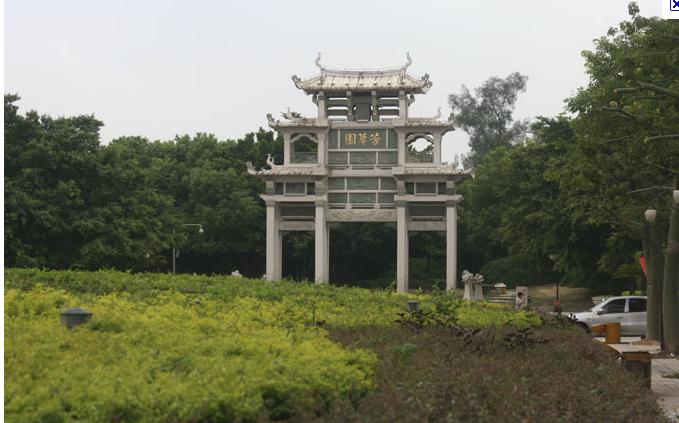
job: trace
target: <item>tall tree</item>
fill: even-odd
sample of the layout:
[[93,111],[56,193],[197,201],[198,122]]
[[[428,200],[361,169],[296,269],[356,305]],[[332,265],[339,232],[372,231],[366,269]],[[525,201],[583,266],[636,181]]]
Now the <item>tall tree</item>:
[[5,258],[9,266],[42,266],[66,268],[77,262],[79,254],[77,246],[81,244],[85,236],[88,223],[84,216],[91,199],[91,184],[97,180],[99,168],[96,158],[99,150],[99,131],[103,123],[92,116],[84,116],[53,118],[32,111],[23,116],[18,113],[18,108],[15,104],[20,98],[16,95],[6,95],[4,104],[5,128]]
[[514,121],[512,114],[519,93],[525,91],[528,77],[519,73],[515,72],[505,78],[491,77],[471,93],[467,87],[463,85],[459,94],[451,94],[448,99],[456,124],[469,134],[471,151],[467,165],[475,166],[492,150],[499,147],[512,145],[523,137],[528,127],[528,121]]
[[576,116],[573,122],[577,141],[567,158],[568,166],[563,166],[552,174],[559,182],[564,206],[574,222],[609,227],[602,254],[598,259],[599,269],[613,275],[628,277],[636,253],[639,249],[645,209],[658,209],[658,225],[664,225],[668,221],[671,202],[670,192],[679,174],[679,56],[679,22],[641,17],[636,3],[630,3],[629,10],[631,19],[609,30],[607,35],[595,41],[595,50],[583,52],[590,83],[567,101],[569,110]]

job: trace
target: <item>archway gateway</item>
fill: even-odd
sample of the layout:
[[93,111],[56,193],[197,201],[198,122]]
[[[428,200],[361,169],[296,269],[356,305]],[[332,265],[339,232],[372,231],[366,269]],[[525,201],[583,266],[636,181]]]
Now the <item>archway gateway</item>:
[[[415,94],[425,94],[432,85],[428,75],[418,78],[406,73],[411,61],[408,54],[406,64],[397,68],[382,70],[334,70],[321,66],[319,56],[316,63],[320,70],[319,75],[303,80],[293,75],[295,86],[311,96],[319,110],[316,118],[293,118],[281,121],[267,115],[271,127],[281,133],[284,139],[284,164],[278,165],[269,160],[270,169],[256,170],[248,163],[249,172],[265,181],[266,191],[262,196],[267,208],[266,278],[278,281],[282,276],[282,251],[281,232],[298,230],[314,231],[315,279],[317,283],[329,283],[329,222],[395,222],[397,227],[397,288],[400,293],[408,290],[408,233],[414,231],[443,231],[446,235],[446,289],[451,290],[457,286],[457,207],[463,196],[456,194],[456,184],[471,175],[441,163],[441,142],[444,134],[454,129],[452,121],[439,121],[440,115],[429,118],[408,117],[408,107],[415,99]],[[425,154],[410,147],[420,139],[430,143]],[[301,141],[307,146],[304,151],[294,147]]]

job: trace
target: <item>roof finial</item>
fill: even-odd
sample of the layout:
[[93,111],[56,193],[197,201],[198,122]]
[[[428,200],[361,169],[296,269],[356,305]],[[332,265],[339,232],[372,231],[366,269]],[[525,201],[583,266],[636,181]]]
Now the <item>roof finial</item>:
[[321,58],[321,52],[318,52],[317,55],[317,57],[315,61],[316,66],[322,71],[325,71],[324,67],[322,66],[320,62]]

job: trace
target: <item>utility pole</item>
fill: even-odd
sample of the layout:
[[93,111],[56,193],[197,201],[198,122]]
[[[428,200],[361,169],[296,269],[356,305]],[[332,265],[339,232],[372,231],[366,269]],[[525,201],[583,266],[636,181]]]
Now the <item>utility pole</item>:
[[662,342],[662,286],[663,282],[662,273],[663,269],[662,264],[661,232],[660,224],[656,223],[657,214],[656,210],[646,210],[644,215],[647,223],[645,227],[644,236],[646,240],[646,245],[643,252],[648,251],[648,256],[645,257],[647,269],[647,306],[646,339]]
[[665,254],[663,290],[662,300],[664,336],[666,350],[675,354],[679,353],[679,190],[673,190],[673,198],[667,246]]

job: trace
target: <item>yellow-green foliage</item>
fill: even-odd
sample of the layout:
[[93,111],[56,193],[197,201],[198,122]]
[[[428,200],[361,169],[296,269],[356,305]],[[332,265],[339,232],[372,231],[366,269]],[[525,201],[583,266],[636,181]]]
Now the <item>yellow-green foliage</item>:
[[541,325],[541,321],[538,315],[534,313],[525,311],[516,311],[503,305],[490,303],[467,303],[466,305],[457,309],[457,322],[460,326],[467,327],[476,327],[480,328],[494,326],[499,326],[508,325],[520,328],[536,327]]
[[[134,420],[189,420],[206,418],[232,420],[238,418],[253,419],[263,412],[283,417],[296,406],[308,407],[329,402],[338,396],[364,392],[370,387],[376,358],[373,353],[364,350],[350,351],[327,339],[324,329],[306,325],[294,314],[288,314],[285,302],[276,303],[250,298],[239,298],[227,307],[215,300],[200,299],[200,304],[181,293],[164,293],[145,302],[133,300],[123,292],[81,299],[60,290],[37,287],[26,293],[11,288],[5,292],[5,310],[7,347],[5,357],[5,412],[7,417],[31,421],[63,421],[78,419],[87,421]],[[70,331],[59,325],[59,309],[80,304],[94,313],[93,321]]]
[[[287,282],[274,283],[246,278],[136,274],[107,271],[88,273],[10,269],[5,272],[5,414],[9,421],[211,421],[256,420],[258,416],[287,417],[297,408],[322,410],[339,397],[359,395],[371,388],[377,360],[374,353],[364,350],[349,350],[328,339],[326,328],[392,324],[408,299],[418,298],[424,307],[455,314],[461,326],[486,326],[512,324],[523,326],[540,324],[535,315],[489,305],[471,305],[449,296],[403,295],[388,292]],[[59,324],[59,311],[79,305],[95,313],[91,321],[70,331]]]

